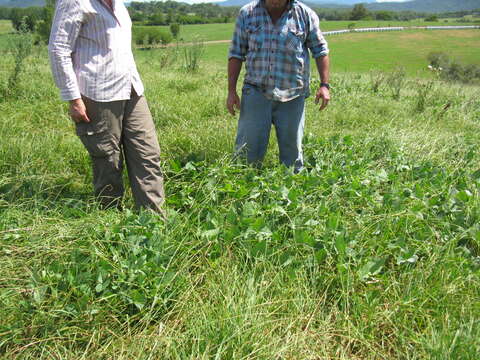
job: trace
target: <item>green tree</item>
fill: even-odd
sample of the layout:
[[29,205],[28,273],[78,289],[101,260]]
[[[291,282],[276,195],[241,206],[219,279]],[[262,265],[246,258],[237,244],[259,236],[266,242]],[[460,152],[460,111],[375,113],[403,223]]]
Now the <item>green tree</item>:
[[386,11],[379,11],[375,13],[375,19],[378,20],[391,20],[393,19],[393,15],[392,12]]
[[41,20],[37,23],[36,27],[36,31],[38,38],[41,42],[48,43],[52,24],[54,14],[55,4],[55,0],[46,0],[46,3],[42,13]]
[[438,22],[438,16],[436,15],[431,15],[425,18],[426,23],[427,22]]
[[351,13],[350,16],[350,20],[360,20],[364,18],[368,15],[368,11],[367,10],[363,4],[356,4],[353,8]]
[[180,25],[177,23],[173,23],[171,24],[170,25],[170,31],[174,39],[177,39],[178,35],[180,31]]
[[164,14],[161,12],[159,11],[150,16],[148,23],[150,25],[165,25],[166,23]]

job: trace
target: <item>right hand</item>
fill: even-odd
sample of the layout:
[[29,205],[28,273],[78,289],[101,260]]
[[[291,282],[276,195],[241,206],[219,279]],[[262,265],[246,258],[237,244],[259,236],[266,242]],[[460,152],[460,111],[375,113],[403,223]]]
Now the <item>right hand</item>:
[[82,99],[80,97],[79,99],[71,100],[70,103],[70,107],[69,112],[70,116],[74,122],[78,123],[83,122],[89,123],[90,121],[86,111],[86,107]]
[[227,97],[226,106],[230,114],[235,115],[235,108],[238,110],[240,110],[240,99],[236,92],[237,91],[233,92],[229,92]]

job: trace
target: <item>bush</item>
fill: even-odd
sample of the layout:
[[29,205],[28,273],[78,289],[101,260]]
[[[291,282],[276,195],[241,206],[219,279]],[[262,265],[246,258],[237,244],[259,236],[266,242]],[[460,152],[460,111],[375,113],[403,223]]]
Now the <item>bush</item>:
[[133,39],[135,44],[145,47],[155,45],[166,45],[170,43],[173,39],[172,35],[168,32],[165,32],[155,27],[133,27]]
[[187,72],[194,72],[198,70],[199,66],[200,59],[203,55],[204,51],[204,44],[202,40],[195,39],[191,45],[185,45],[183,49],[184,61],[184,67]]
[[451,59],[447,54],[440,52],[434,52],[429,54],[427,58],[429,62],[429,69],[436,72],[440,78],[447,81],[467,83],[472,83],[480,81],[480,66],[473,64],[463,64],[454,59]]
[[406,78],[406,73],[404,68],[402,67],[398,67],[387,77],[386,82],[392,92],[392,95],[393,99],[398,100],[400,99],[401,91],[405,82]]
[[426,23],[427,22],[438,22],[438,16],[434,15],[431,15],[425,18]]
[[180,31],[180,25],[177,23],[174,23],[170,24],[170,31],[173,37],[173,38],[177,39],[178,36]]

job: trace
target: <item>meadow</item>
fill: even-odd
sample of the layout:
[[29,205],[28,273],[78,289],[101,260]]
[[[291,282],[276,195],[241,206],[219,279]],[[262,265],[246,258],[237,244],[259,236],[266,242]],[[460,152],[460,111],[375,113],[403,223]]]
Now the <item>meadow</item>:
[[[478,25],[480,21],[469,23],[465,23],[459,22],[453,19],[443,20],[435,22],[427,22],[419,20],[405,21],[376,21],[372,20],[350,21],[321,21],[321,27],[322,31],[328,31],[348,29],[350,25],[354,24],[354,28],[385,27],[394,27],[403,26],[407,27],[424,26],[434,26],[457,25],[461,26],[470,25]],[[231,40],[232,33],[235,27],[235,23],[224,23],[221,24],[181,25],[181,29],[179,38],[187,42],[196,39],[200,39],[204,41],[208,41]],[[159,28],[169,32],[169,26],[158,26]]]
[[[92,196],[90,163],[52,81],[44,46],[34,49],[14,94],[0,100],[0,355],[7,359],[416,359],[476,360],[480,351],[480,101],[478,86],[448,83],[421,75],[427,64],[425,47],[445,44],[446,35],[452,56],[479,63],[477,31],[457,33],[435,32],[363,34],[332,38],[332,103],[321,113],[310,98],[307,103],[305,147],[306,171],[297,175],[277,164],[277,152],[274,134],[263,169],[253,169],[231,160],[236,119],[225,111],[225,44],[207,45],[198,72],[186,72],[182,65],[182,48],[135,49],[135,57],[144,81],[162,149],[168,216],[166,221],[153,214],[133,211],[131,194],[126,192],[125,211],[99,211]],[[5,47],[7,34],[0,34],[0,82],[3,86],[14,62]],[[381,83],[372,68],[385,71],[387,78]],[[396,66],[400,57],[408,75],[404,76]],[[368,52],[381,51],[381,59]]]

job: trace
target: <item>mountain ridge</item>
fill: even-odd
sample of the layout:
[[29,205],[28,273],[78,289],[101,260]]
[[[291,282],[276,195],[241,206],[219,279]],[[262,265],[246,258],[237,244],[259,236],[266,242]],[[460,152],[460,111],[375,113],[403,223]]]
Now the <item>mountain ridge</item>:
[[[480,0],[414,0],[403,2],[377,2],[373,0],[305,0],[305,2],[314,7],[337,8],[343,8],[352,6],[356,3],[364,3],[369,10],[404,11],[426,12],[430,13],[441,12],[448,12],[470,10],[480,9]],[[9,7],[19,7],[42,6],[45,4],[45,0],[0,0],[0,6]],[[252,0],[227,0],[215,3],[221,6],[243,6]]]
[[[311,6],[316,7],[343,8],[352,6],[357,3],[362,3],[366,5],[367,9],[372,10],[399,11],[409,11],[435,13],[460,11],[480,9],[480,0],[414,0],[403,2],[378,2],[371,0],[305,0],[306,3]],[[253,0],[227,0],[216,4],[223,6],[242,6],[252,1]]]
[[36,6],[44,6],[46,1],[42,0],[0,0],[0,6],[5,7],[17,7],[22,8]]

